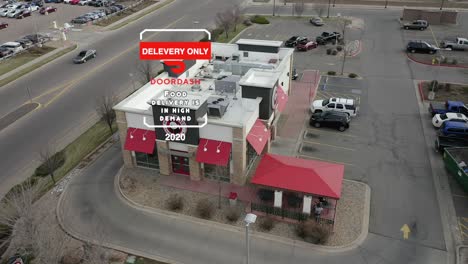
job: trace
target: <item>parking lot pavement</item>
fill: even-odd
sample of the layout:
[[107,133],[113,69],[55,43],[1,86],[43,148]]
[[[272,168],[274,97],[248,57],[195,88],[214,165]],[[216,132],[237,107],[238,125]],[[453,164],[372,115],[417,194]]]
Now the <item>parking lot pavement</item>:
[[46,3],[45,6],[52,6],[57,8],[57,11],[46,15],[42,15],[37,11],[33,12],[32,16],[23,19],[19,19],[0,17],[0,21],[8,23],[9,27],[1,30],[0,39],[0,43],[16,40],[26,35],[35,33],[36,32],[45,32],[43,33],[51,32],[53,28],[53,21],[57,22],[58,27],[63,27],[63,23],[69,23],[72,19],[89,11],[99,9],[96,7],[75,5],[50,3]]

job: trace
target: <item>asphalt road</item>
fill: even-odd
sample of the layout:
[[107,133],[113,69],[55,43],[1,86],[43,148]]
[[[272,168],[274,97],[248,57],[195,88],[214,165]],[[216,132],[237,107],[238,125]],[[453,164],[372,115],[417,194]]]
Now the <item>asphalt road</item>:
[[[125,27],[113,32],[97,33],[91,36],[88,32],[75,32],[70,38],[81,39],[79,49],[92,48],[97,50],[98,57],[85,64],[79,65],[72,64],[72,59],[78,51],[66,55],[44,66],[30,74],[10,84],[0,88],[0,117],[5,115],[29,100],[27,91],[28,87],[35,101],[41,103],[42,107],[26,116],[0,132],[0,179],[2,183],[0,187],[0,195],[4,195],[7,190],[30,175],[39,163],[37,153],[49,144],[54,145],[56,149],[60,149],[90,127],[97,118],[95,111],[97,98],[105,94],[127,94],[134,89],[129,73],[136,75],[136,67],[138,59],[138,52],[139,32],[146,28],[195,28],[194,21],[198,21],[197,28],[212,26],[217,10],[222,10],[233,5],[233,1],[202,0],[198,1],[177,0],[168,6]],[[163,33],[150,38],[168,41],[175,40],[190,40],[195,36],[188,34],[179,34]],[[145,38],[152,35],[148,34]]]
[[[144,212],[130,207],[121,200],[114,191],[114,176],[123,164],[120,153],[120,144],[116,143],[80,175],[71,180],[64,195],[60,209],[66,230],[84,236],[103,240],[111,245],[130,249],[136,254],[170,259],[179,263],[202,264],[213,263],[236,264],[245,263],[245,236],[243,232],[235,232],[209,225],[203,226],[181,219],[161,214]],[[254,233],[251,237],[251,263],[262,264],[280,264],[289,263],[294,264],[313,263],[340,264],[344,263],[355,264],[398,264],[402,263],[411,264],[445,263],[446,257],[444,251],[429,247],[422,246],[418,243],[390,238],[385,236],[370,233],[365,242],[356,249],[344,252],[328,253],[317,251],[311,248],[268,240],[259,237]],[[100,238],[95,235],[100,234]]]

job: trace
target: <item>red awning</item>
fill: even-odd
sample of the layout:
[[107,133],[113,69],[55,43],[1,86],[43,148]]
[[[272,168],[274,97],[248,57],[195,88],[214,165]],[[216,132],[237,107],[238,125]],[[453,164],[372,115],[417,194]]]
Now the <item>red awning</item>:
[[247,140],[252,146],[260,156],[266,144],[270,138],[271,137],[271,133],[262,122],[258,119],[257,119],[254,124],[249,133],[247,136]]
[[153,154],[155,145],[156,136],[155,131],[141,129],[135,128],[127,128],[127,134],[124,149],[126,150],[145,153],[149,154]]
[[251,181],[254,184],[311,194],[338,199],[341,197],[341,193],[344,170],[344,165],[325,162],[271,154],[266,154],[261,160]]
[[200,138],[196,156],[196,161],[202,163],[206,163],[210,164],[223,166],[227,166],[230,159],[231,149],[232,144],[228,142],[219,141]]
[[282,112],[285,108],[288,100],[288,96],[283,89],[282,86],[279,86],[277,90],[278,101],[278,105],[277,108],[279,112]]

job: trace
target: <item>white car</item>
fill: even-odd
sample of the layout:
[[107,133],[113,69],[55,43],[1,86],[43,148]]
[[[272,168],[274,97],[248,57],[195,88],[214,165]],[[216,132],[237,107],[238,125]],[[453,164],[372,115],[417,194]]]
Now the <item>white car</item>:
[[62,3],[69,4],[70,4],[71,0],[64,0],[64,2]]
[[84,5],[88,5],[90,1],[91,0],[81,0],[78,2],[80,3],[78,4],[83,6]]
[[12,18],[16,17],[15,16],[23,11],[22,9],[17,9],[13,10],[14,11],[8,13],[7,16],[7,17]]
[[11,12],[14,10],[10,9],[5,9],[1,11],[0,12],[0,16],[5,17]]
[[40,8],[36,5],[29,5],[26,9],[32,12],[40,10],[38,9]]
[[466,123],[468,122],[468,118],[463,114],[459,113],[448,113],[444,114],[435,114],[432,120],[432,125],[433,123],[434,127],[439,128],[442,126],[445,121],[449,121],[462,122]]
[[351,99],[342,98],[338,98],[332,97],[332,98],[325,100],[317,100],[313,101],[310,107],[311,112],[313,113],[317,113],[327,111],[335,111],[347,113],[350,116],[356,116],[359,108],[356,104],[355,100]]

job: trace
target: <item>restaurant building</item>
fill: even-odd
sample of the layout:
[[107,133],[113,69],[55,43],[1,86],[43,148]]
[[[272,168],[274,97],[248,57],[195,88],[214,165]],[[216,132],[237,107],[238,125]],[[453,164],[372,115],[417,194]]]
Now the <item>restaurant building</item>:
[[173,73],[168,66],[164,65],[165,71],[154,79],[180,79],[184,81],[160,81],[146,84],[114,107],[117,115],[117,123],[121,140],[124,163],[126,167],[143,167],[156,170],[163,175],[181,174],[186,175],[192,180],[215,179],[242,185],[246,182],[247,176],[258,156],[269,151],[271,141],[275,138],[279,118],[285,107],[290,92],[293,60],[293,49],[282,48],[282,41],[271,41],[247,39],[240,39],[234,44],[212,43],[212,60],[185,61],[185,72],[177,74]]

